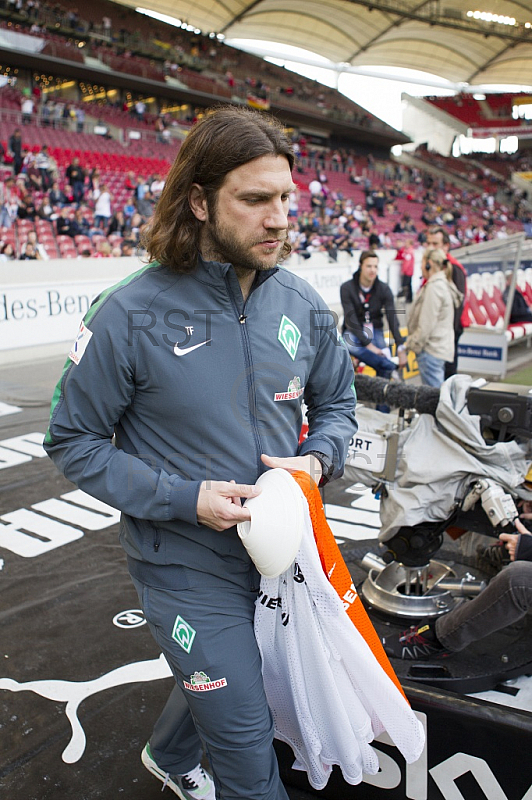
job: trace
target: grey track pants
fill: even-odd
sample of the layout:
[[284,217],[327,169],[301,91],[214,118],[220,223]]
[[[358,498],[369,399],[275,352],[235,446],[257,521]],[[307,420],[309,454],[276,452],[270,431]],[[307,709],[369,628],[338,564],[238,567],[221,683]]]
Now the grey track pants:
[[436,620],[435,627],[436,636],[445,647],[454,652],[458,652],[466,648],[469,644],[482,638],[521,619],[527,613],[532,611],[532,561],[517,561],[506,566],[491,580],[486,588],[475,598],[464,602],[455,609]]
[[264,692],[260,657],[253,629],[254,608],[256,593],[188,569],[184,573],[184,587],[177,590],[154,588],[134,581],[145,615],[155,639],[167,659],[177,682],[150,738],[150,749],[159,767],[171,774],[184,774],[199,763],[204,745],[212,767],[218,800],[289,800],[279,777],[277,761],[273,747],[273,723]]

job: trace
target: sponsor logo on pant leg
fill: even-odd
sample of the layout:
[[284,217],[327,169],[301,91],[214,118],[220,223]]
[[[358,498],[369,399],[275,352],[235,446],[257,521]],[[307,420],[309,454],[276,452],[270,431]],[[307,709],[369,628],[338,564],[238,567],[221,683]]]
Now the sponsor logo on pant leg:
[[201,692],[210,691],[225,687],[227,684],[226,678],[223,678],[212,680],[202,671],[196,671],[190,678],[190,682],[184,680],[183,685],[187,690],[195,692]]

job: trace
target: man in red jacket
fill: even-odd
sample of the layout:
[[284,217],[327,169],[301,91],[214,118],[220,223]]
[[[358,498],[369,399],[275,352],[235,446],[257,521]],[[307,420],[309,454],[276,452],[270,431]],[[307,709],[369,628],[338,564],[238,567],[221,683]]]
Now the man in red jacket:
[[426,236],[426,244],[428,249],[443,249],[447,255],[449,261],[452,265],[453,269],[453,281],[458,289],[462,294],[464,299],[458,308],[455,309],[454,323],[455,341],[455,353],[453,362],[446,362],[444,377],[446,379],[457,373],[458,347],[458,341],[465,327],[469,327],[470,322],[469,320],[467,298],[467,272],[463,265],[449,253],[450,247],[450,240],[449,233],[442,227],[436,226],[428,229]]

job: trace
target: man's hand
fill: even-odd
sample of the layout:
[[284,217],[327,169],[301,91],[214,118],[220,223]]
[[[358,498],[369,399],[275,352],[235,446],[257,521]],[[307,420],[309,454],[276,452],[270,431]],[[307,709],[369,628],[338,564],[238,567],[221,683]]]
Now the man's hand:
[[290,472],[302,471],[307,472],[317,485],[322,477],[322,468],[321,464],[315,456],[311,455],[288,457],[289,458],[274,457],[264,454],[261,457],[262,462],[267,466],[271,468],[279,468],[284,469]]
[[515,561],[515,555],[519,539],[519,534],[524,534],[531,535],[527,529],[519,519],[514,520],[515,527],[518,532],[517,534],[500,534],[499,539],[504,542],[505,545],[509,552],[511,561]]
[[229,482],[221,481],[204,481],[201,485],[198,497],[197,508],[197,519],[199,523],[218,531],[226,530],[241,522],[250,520],[251,516],[249,511],[241,505],[241,498],[248,498],[260,494],[260,488],[252,485],[237,484],[233,481]]

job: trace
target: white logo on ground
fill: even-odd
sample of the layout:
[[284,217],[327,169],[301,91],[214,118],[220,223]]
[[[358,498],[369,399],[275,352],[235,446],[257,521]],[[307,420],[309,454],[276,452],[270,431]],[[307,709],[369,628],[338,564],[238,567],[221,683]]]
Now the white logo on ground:
[[22,683],[8,678],[0,678],[0,688],[14,692],[25,691],[32,691],[44,698],[59,702],[66,702],[65,712],[72,729],[72,735],[69,743],[61,755],[65,763],[76,763],[82,756],[86,746],[86,736],[77,714],[79,707],[83,700],[107,689],[132,683],[151,681],[171,677],[172,673],[162,653],[158,659],[136,662],[121,666],[95,679],[88,681],[38,680]]
[[79,364],[84,354],[88,344],[93,334],[85,325],[83,321],[82,321],[75,341],[69,354],[69,358],[76,364]]
[[3,416],[21,412],[22,408],[14,405],[8,404],[4,402],[0,402],[0,416]]
[[131,609],[126,611],[121,612],[113,617],[113,624],[118,627],[126,629],[139,627],[147,623],[144,616],[144,612],[140,609]]

